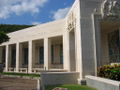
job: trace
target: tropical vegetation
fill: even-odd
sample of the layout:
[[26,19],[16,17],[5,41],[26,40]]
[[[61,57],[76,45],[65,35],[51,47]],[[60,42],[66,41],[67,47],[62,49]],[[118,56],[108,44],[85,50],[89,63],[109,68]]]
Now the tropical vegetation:
[[4,42],[9,41],[9,36],[5,33],[2,31],[0,33],[0,44]]
[[115,64],[117,65],[105,65],[98,68],[98,75],[99,77],[108,78],[114,80],[120,81],[120,64]]
[[14,25],[4,24],[0,24],[0,31],[2,31],[6,33],[8,33],[16,31],[27,28],[32,26],[34,25]]
[[4,24],[0,24],[0,44],[4,42],[9,41],[10,37],[6,34],[8,33],[20,30],[26,28],[33,26],[34,25],[12,25]]

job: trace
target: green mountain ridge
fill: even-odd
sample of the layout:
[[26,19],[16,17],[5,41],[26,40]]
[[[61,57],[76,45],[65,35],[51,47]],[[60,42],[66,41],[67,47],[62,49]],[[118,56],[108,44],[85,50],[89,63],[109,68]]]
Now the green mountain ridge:
[[19,30],[23,29],[34,26],[35,25],[16,25],[12,24],[14,25],[8,24],[0,24],[0,32],[10,33],[15,31],[19,31]]

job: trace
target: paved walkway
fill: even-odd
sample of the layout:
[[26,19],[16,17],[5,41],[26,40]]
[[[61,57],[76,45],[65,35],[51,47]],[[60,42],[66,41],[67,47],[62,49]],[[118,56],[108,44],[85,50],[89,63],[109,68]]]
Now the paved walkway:
[[19,78],[13,78],[3,77],[5,78],[0,78],[0,90],[38,90],[36,89],[37,87],[37,80],[21,79]]

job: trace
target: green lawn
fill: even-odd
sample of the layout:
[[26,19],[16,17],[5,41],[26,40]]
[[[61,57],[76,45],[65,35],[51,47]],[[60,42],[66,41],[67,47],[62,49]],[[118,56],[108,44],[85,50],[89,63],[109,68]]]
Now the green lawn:
[[0,74],[6,75],[10,75],[24,77],[22,76],[31,77],[40,77],[40,74],[33,74],[21,73],[16,73],[8,72],[4,72]]
[[55,86],[46,86],[45,90],[51,90],[56,87],[65,88],[67,88],[69,90],[98,90],[87,86],[75,85],[57,85]]

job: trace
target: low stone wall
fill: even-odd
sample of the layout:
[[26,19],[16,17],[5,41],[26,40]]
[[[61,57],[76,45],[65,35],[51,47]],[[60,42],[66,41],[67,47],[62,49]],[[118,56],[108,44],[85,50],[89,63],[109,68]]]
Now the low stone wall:
[[51,85],[64,84],[77,84],[78,83],[79,73],[73,72],[48,72],[44,73],[41,73],[41,81],[42,85]]
[[120,82],[116,81],[103,78],[92,76],[86,76],[87,85],[91,87],[97,88],[99,90],[120,90]]

